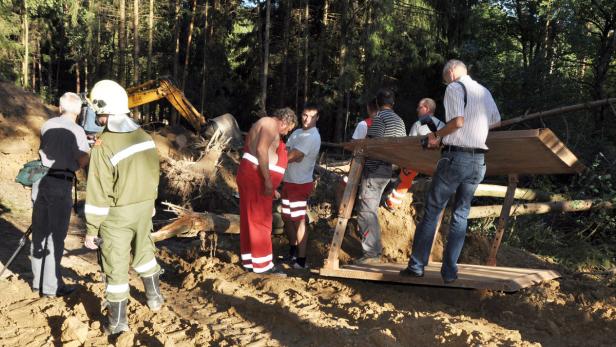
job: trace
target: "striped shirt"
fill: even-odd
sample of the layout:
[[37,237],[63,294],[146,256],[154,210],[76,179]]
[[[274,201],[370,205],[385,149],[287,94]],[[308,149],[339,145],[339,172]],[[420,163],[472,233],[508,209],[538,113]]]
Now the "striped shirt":
[[[393,137],[406,137],[406,129],[403,121],[393,110],[385,109],[378,112],[378,113],[373,119],[372,125],[368,128],[367,137],[370,138]],[[365,165],[370,171],[374,171],[379,165],[392,165],[381,160],[366,159]]]
[[457,117],[464,117],[464,122],[463,127],[443,138],[443,144],[469,148],[475,148],[488,149],[485,143],[488,133],[490,125],[500,121],[500,114],[491,94],[487,89],[475,81],[469,76],[463,76],[458,81],[464,84],[467,92],[467,104],[465,109],[464,104],[464,88],[458,83],[450,83],[447,87],[444,99],[444,104],[446,112],[446,121],[448,122]]

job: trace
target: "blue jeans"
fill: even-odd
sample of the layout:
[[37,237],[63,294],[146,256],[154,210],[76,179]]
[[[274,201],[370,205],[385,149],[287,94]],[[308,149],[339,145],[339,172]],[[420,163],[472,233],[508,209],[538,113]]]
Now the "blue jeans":
[[367,169],[364,171],[357,203],[357,220],[362,239],[362,248],[365,257],[377,257],[381,255],[382,250],[381,233],[381,229],[378,217],[378,210],[383,192],[391,179],[392,172],[392,168],[391,164],[377,166],[376,170],[370,171]]
[[451,196],[455,193],[455,197],[446,248],[444,252],[441,273],[444,280],[453,280],[457,278],[457,262],[463,246],[467,227],[467,220],[475,190],[484,177],[486,168],[483,154],[476,154],[461,152],[445,152],[439,161],[427,196],[423,218],[417,228],[412,247],[412,252],[408,266],[410,270],[418,274],[422,274],[428,262],[439,216],[446,205]]

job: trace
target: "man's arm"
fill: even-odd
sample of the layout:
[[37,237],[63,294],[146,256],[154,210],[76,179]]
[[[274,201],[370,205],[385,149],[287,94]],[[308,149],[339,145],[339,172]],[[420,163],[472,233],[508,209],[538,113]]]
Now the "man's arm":
[[77,161],[79,165],[80,169],[83,169],[88,165],[90,158],[89,154],[85,153],[83,153],[78,157]]
[[256,156],[259,164],[259,170],[264,181],[264,188],[263,195],[273,195],[273,189],[269,169],[269,150],[272,143],[276,137],[276,123],[272,121],[273,122],[264,122],[258,134],[257,133],[258,139],[255,156]]
[[464,123],[464,116],[458,116],[447,122],[444,127],[435,132],[428,134],[428,148],[439,148],[441,138],[455,132],[459,129],[463,127]]
[[305,155],[302,151],[295,149],[293,149],[289,152],[288,157],[288,162],[290,163],[297,162],[301,162],[303,159]]

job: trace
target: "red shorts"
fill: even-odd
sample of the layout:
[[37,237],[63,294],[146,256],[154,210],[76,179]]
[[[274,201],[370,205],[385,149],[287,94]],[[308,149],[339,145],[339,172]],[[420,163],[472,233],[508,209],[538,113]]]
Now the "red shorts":
[[284,182],[282,188],[281,196],[282,202],[282,216],[284,220],[300,221],[305,219],[307,207],[307,201],[314,188],[314,183],[312,182],[301,184],[297,184]]

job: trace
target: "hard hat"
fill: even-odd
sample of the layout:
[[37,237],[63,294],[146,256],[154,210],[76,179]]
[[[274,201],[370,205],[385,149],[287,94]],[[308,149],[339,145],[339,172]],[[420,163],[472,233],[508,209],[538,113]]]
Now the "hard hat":
[[96,83],[92,89],[90,96],[91,104],[97,115],[108,115],[107,128],[113,132],[132,132],[140,127],[127,115],[130,113],[128,106],[128,95],[124,88],[117,83],[111,80],[103,80]]
[[126,114],[130,112],[128,108],[128,95],[124,88],[117,83],[111,80],[101,80],[95,84],[91,91],[90,98],[94,109],[97,114],[104,114],[111,115]]

